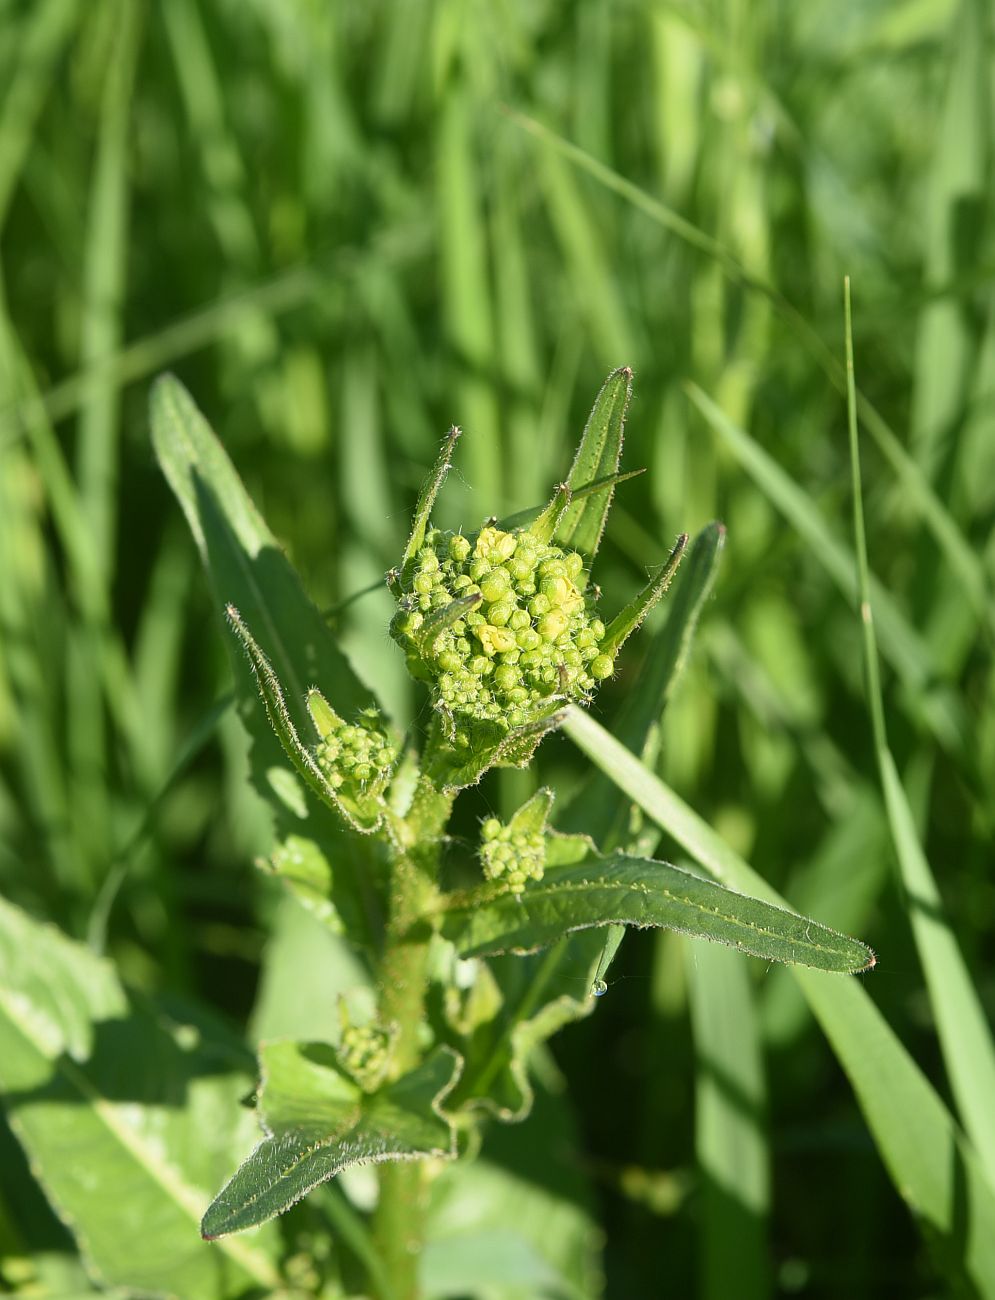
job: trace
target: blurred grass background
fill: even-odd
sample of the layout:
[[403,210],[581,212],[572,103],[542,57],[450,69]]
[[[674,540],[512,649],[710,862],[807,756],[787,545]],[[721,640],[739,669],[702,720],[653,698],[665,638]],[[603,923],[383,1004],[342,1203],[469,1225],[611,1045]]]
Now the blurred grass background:
[[[133,986],[204,1000],[240,1024],[251,1011],[274,891],[251,867],[268,827],[245,782],[244,741],[231,711],[222,641],[184,524],[152,462],[145,411],[149,378],[171,366],[197,397],[319,605],[334,607],[377,580],[400,553],[416,488],[450,422],[467,430],[440,512],[447,525],[537,504],[559,476],[604,374],[623,363],[637,372],[624,463],[650,472],[620,489],[598,575],[611,611],[682,531],[721,517],[729,531],[723,567],[685,677],[662,722],[659,761],[663,776],[800,908],[873,942],[882,959],[867,987],[911,1051],[942,1088],[934,1027],[892,862],[864,698],[849,519],[849,475],[842,379],[842,274],[853,277],[870,559],[887,607],[878,609],[890,741],[957,936],[989,1012],[995,1003],[993,548],[995,465],[992,15],[984,0],[546,2],[243,0],[0,0],[0,890],[112,956]],[[597,1014],[555,1042],[581,1135],[578,1171],[592,1178],[603,1214],[608,1295],[931,1295],[944,1289],[885,1174],[841,1072],[784,972],[749,968],[759,1027],[730,1086],[762,1113],[769,1186],[725,1190],[708,1175],[711,1074],[700,1067],[724,986],[701,952],[670,936],[632,935]],[[351,655],[402,723],[416,705],[386,628],[391,602],[378,590],[332,613]],[[770,1214],[765,1246],[729,1280],[720,1267],[736,1224],[722,1195]],[[552,739],[539,754],[541,779],[569,787],[582,769],[566,743]],[[514,799],[528,777],[493,779],[461,815]],[[596,710],[607,723],[626,690],[625,667]]]

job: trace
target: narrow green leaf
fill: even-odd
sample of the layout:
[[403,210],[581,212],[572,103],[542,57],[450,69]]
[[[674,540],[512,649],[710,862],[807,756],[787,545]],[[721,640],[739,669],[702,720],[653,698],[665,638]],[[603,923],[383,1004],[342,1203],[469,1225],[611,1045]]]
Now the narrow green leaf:
[[716,520],[705,526],[692,541],[669,601],[666,622],[655,637],[646,655],[646,665],[640,679],[638,694],[639,712],[622,720],[623,734],[628,735],[628,727],[641,731],[645,740],[662,713],[687,662],[700,615],[712,591],[726,537],[725,527]]
[[[301,741],[288,709],[283,691],[270,663],[245,625],[237,609],[230,605],[225,609],[229,624],[249,658],[270,723],[294,769],[311,792],[345,818],[355,829],[366,832],[376,829],[381,819],[381,813],[376,800],[362,802],[340,795],[324,777],[312,753]],[[311,701],[321,693],[313,690],[306,695],[307,703]]]
[[227,1243],[219,1256],[197,1242],[196,1225],[208,1200],[208,1191],[246,1141],[252,1126],[237,1102],[250,1081],[244,1058],[226,1045],[204,1041],[203,1029],[179,1025],[148,1007],[132,1006],[108,963],[0,899],[0,1091],[12,1125],[54,1207],[75,1234],[89,1269],[107,1285],[144,1293],[210,1297],[230,1295],[250,1286],[277,1289],[280,1281],[272,1259],[279,1242],[268,1233],[252,1242]]
[[[128,255],[129,182],[128,143],[135,119],[131,103],[145,16],[144,6],[127,1],[114,9],[114,43],[110,50],[102,100],[98,140],[88,205],[86,244],[84,258],[80,364],[84,371],[119,348],[123,334],[123,313]],[[118,443],[120,431],[120,393],[111,376],[97,374],[87,383],[78,423],[77,462],[81,498],[101,575],[109,582],[116,541]]]
[[439,454],[431,472],[421,488],[416,505],[412,529],[403,553],[400,567],[403,569],[414,557],[423,544],[431,514],[437,495],[451,467],[453,452],[457,441],[461,435],[461,428],[453,426],[445,437]]
[[[545,505],[528,508],[500,520],[498,526],[506,532],[528,527],[541,540],[552,540],[560,511],[558,503],[579,502],[590,496],[644,474],[645,468],[631,470],[603,476],[578,488],[570,488],[565,485],[558,486],[551,501]],[[552,524],[538,527],[539,518],[548,514],[552,516]]]
[[282,1042],[263,1046],[261,1052],[262,1086],[259,1105],[266,1136],[235,1173],[205,1213],[201,1228],[204,1238],[213,1239],[263,1223],[279,1214],[320,1183],[352,1164],[455,1156],[455,1134],[439,1107],[456,1082],[461,1062],[449,1048],[439,1048],[416,1069],[374,1094],[365,1094],[338,1066],[333,1048],[325,1044]]
[[614,658],[629,637],[642,623],[647,615],[667,591],[682,558],[688,542],[688,533],[680,534],[667,561],[659,567],[645,587],[630,601],[608,625],[605,636],[601,644],[601,652]]
[[[963,1275],[985,1295],[995,1295],[995,1192],[972,1146],[965,1139],[937,1093],[858,983],[795,967],[793,972],[852,1084],[859,1103],[898,1192],[927,1229],[951,1278]],[[720,880],[780,903],[779,895],[695,813],[692,809],[587,714],[571,706],[563,727],[572,740],[700,864]]]
[[430,655],[441,634],[481,603],[482,598],[479,592],[454,600],[446,606],[428,613],[414,635],[414,639],[423,655]]
[[[377,701],[360,683],[245,490],[227,454],[183,386],[169,375],[155,383],[151,398],[152,439],[160,465],[180,503],[201,554],[219,611],[233,604],[279,684],[285,710],[298,736],[309,734],[311,723],[306,706],[307,692],[313,685],[348,722]],[[381,912],[376,887],[355,836],[346,850],[347,824],[324,800],[312,797],[310,783],[303,785],[295,761],[288,756],[260,704],[259,685],[251,662],[234,636],[228,638],[242,721],[252,738],[251,765],[253,784],[275,813],[278,845],[271,862],[309,908],[337,932],[345,925],[356,943],[370,942]]]
[[[952,25],[947,87],[933,154],[932,173],[923,193],[923,278],[928,285],[944,285],[981,262],[985,254],[986,208],[991,182],[991,98],[989,41],[991,13],[979,0],[961,0]],[[956,445],[952,435],[971,390],[978,353],[978,319],[956,296],[944,294],[924,305],[917,322],[910,420],[911,448],[928,481],[935,478],[947,454]]]
[[536,950],[573,931],[615,923],[668,928],[728,945],[765,960],[798,963],[836,972],[858,972],[874,966],[875,957],[866,946],[807,918],[735,892],[666,863],[617,854],[603,857],[592,852],[582,863],[548,870],[541,882],[530,882],[519,895],[491,885],[448,896],[441,913],[442,932],[463,956]]
[[35,124],[52,81],[57,78],[60,58],[71,37],[82,7],[78,0],[44,0],[26,11],[25,29],[18,33],[20,39],[12,75],[4,91],[3,111],[0,115],[0,231],[4,225],[8,209],[31,144],[35,137]]
[[529,531],[539,542],[549,543],[555,535],[557,528],[571,501],[572,497],[570,486],[565,482],[555,488],[552,498],[529,526]]
[[853,498],[854,526],[865,669],[872,734],[887,814],[916,945],[925,976],[948,1077],[966,1130],[995,1186],[995,1044],[978,994],[973,985],[935,879],[921,844],[909,804],[888,743],[879,668],[862,499],[851,322],[849,279],[845,283],[846,363],[849,383],[847,405]]
[[[613,476],[617,473],[622,450],[625,420],[632,392],[632,370],[623,366],[609,375],[598,395],[586,425],[567,480],[571,492],[601,477]],[[597,552],[615,488],[609,485],[568,505],[556,524],[555,541],[559,546],[581,552],[589,566]]]

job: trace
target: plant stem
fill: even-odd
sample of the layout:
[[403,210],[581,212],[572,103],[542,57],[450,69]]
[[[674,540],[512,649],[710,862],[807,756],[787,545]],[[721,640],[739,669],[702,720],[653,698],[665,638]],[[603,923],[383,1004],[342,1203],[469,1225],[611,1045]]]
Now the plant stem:
[[[417,1066],[420,1054],[420,1031],[425,1017],[430,935],[411,928],[414,921],[428,910],[435,892],[443,834],[452,808],[453,796],[438,789],[425,775],[420,780],[407,818],[399,826],[393,855],[389,920],[380,981],[380,1012],[382,1023],[398,1025],[392,1073],[396,1078]],[[385,1162],[379,1169],[379,1200],[374,1222],[374,1235],[391,1294],[397,1300],[418,1300],[418,1263],[423,1239],[427,1192],[424,1162]]]

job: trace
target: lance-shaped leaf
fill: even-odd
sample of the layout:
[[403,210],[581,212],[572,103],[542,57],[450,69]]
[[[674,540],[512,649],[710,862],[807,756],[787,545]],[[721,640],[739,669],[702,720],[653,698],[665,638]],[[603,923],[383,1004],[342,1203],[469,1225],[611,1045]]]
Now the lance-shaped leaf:
[[[611,476],[617,472],[622,450],[625,418],[632,392],[632,370],[623,366],[609,375],[598,395],[584,430],[567,482],[571,492],[599,478]],[[613,495],[613,484],[570,504],[558,521],[554,539],[557,545],[578,551],[584,556],[589,568],[598,549]]]
[[[693,540],[682,563],[667,604],[666,620],[644,652],[642,666],[629,691],[613,732],[628,749],[650,760],[659,723],[689,656],[698,620],[713,586],[725,538],[724,525],[712,521]],[[561,831],[585,831],[604,850],[621,846],[631,802],[603,772],[594,767],[556,822]]]
[[453,600],[449,604],[426,615],[423,622],[413,635],[413,640],[424,657],[430,657],[440,636],[468,613],[479,605],[482,599],[480,593],[474,593],[468,596]]
[[557,527],[571,501],[572,494],[570,487],[566,482],[557,486],[549,503],[543,508],[529,528],[529,532],[540,542],[549,543],[555,535]]
[[670,864],[618,854],[602,857],[591,849],[585,861],[547,872],[541,882],[530,883],[518,896],[494,884],[452,894],[441,904],[439,918],[442,932],[463,956],[537,950],[576,930],[611,924],[663,927],[719,942],[764,960],[801,964],[828,971],[851,973],[868,969],[876,963],[873,952],[863,944],[805,917],[733,891]]
[[[454,425],[444,440],[441,450],[430,474],[423,484],[416,505],[411,533],[403,553],[398,573],[402,572],[423,545],[431,513],[437,496],[451,466],[452,454],[462,429]],[[394,571],[387,576],[394,594],[399,594],[401,589]]]
[[667,561],[658,568],[647,584],[619,613],[609,624],[600,648],[601,653],[614,659],[620,649],[628,638],[641,624],[667,590],[679,565],[688,542],[688,533],[679,536]]
[[[317,608],[308,600],[298,578],[246,492],[224,449],[183,386],[170,375],[157,380],[151,398],[152,439],[161,467],[181,505],[201,554],[217,608],[235,605],[280,684],[286,710],[299,736],[310,726],[305,708],[306,688],[315,684],[347,719],[376,704],[375,698],[358,680]],[[373,941],[379,902],[359,845],[343,850],[349,827],[323,798],[313,798],[274,732],[260,703],[259,686],[250,661],[235,638],[226,638],[236,682],[240,716],[252,740],[250,759],[253,783],[274,813],[279,846],[272,860],[277,873],[301,860],[298,852],[287,845],[310,843],[308,888],[292,883],[302,899],[336,929],[346,926],[357,941]]]
[[440,1106],[457,1079],[461,1063],[455,1052],[445,1047],[436,1049],[421,1065],[392,1084],[371,1094],[364,1092],[339,1065],[333,1048],[325,1044],[284,1042],[264,1046],[260,1054],[262,1078],[259,1106],[266,1135],[208,1208],[200,1228],[205,1238],[213,1239],[262,1223],[284,1211],[316,1186],[352,1164],[455,1156],[455,1134]]
[[197,1240],[196,1225],[219,1178],[251,1137],[251,1121],[237,1101],[250,1083],[251,1059],[210,1022],[179,1024],[146,1000],[128,997],[109,962],[0,899],[0,1095],[12,1126],[56,1212],[75,1235],[90,1274],[117,1294],[217,1297],[279,1290],[279,1237],[268,1229],[253,1240],[234,1241],[213,1252]]
[[[302,726],[304,692],[314,682],[347,718],[377,703],[371,692],[357,678],[320,613],[305,594],[298,577],[246,491],[225,450],[182,384],[170,374],[155,381],[150,402],[152,441],[162,470],[178,499],[200,552],[220,611],[230,604],[238,608],[289,694],[288,706],[298,728]],[[248,674],[240,673],[239,684],[251,698]],[[235,655],[235,670],[243,668]]]
[[235,608],[229,605],[226,612],[230,626],[248,655],[270,723],[286,754],[306,786],[320,799],[335,810],[358,831],[367,832],[374,831],[381,822],[381,812],[375,800],[365,801],[339,794],[324,777],[312,753],[302,742],[289,712],[281,686],[271,665]]

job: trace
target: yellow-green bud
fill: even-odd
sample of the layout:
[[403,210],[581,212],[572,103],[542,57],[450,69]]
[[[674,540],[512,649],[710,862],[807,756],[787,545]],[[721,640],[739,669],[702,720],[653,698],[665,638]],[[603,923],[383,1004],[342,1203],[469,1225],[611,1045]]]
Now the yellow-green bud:
[[589,673],[597,680],[603,680],[611,676],[614,671],[614,661],[609,655],[599,654],[591,662],[589,666]]

